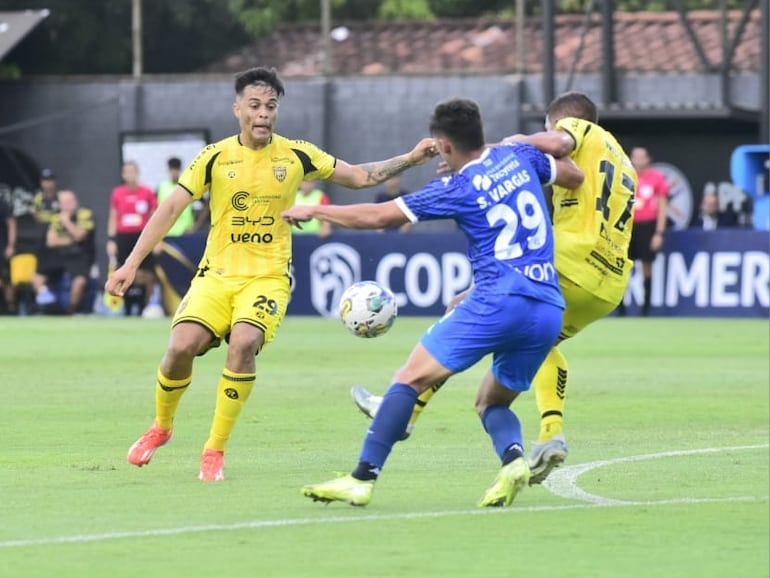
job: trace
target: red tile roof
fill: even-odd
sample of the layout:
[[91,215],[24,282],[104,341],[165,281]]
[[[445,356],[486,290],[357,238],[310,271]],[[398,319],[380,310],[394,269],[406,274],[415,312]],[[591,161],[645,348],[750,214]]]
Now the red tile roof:
[[[513,20],[491,19],[444,19],[426,22],[381,21],[333,23],[342,40],[331,40],[332,75],[424,74],[453,72],[506,73],[517,72],[516,25]],[[697,53],[677,12],[614,13],[615,62],[618,69],[627,72],[655,72],[688,73],[705,71]],[[322,47],[319,22],[282,25],[269,35],[205,68],[210,72],[236,72],[255,65],[275,65],[284,76],[314,76],[322,73]],[[575,73],[596,73],[602,69],[601,16],[593,13],[580,47],[585,20],[583,15],[557,15],[555,23],[555,64],[557,73],[570,71],[578,51],[581,55],[575,66]],[[720,37],[721,15],[720,11],[690,11],[686,17],[702,47],[710,66],[718,71],[723,59],[723,49]],[[737,45],[731,65],[731,71],[758,71],[760,59],[760,11],[753,10]],[[525,74],[542,72],[542,20],[532,17],[525,22],[523,37]],[[727,11],[728,47],[732,41],[743,15],[743,11]]]

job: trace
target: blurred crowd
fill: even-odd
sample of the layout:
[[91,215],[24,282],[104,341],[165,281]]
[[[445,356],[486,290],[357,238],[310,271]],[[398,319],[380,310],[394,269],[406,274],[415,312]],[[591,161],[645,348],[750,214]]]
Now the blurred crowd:
[[[102,294],[102,281],[97,264],[100,256],[95,243],[97,226],[105,227],[107,237],[105,249],[109,269],[118,266],[124,261],[153,212],[175,187],[183,168],[182,160],[173,156],[167,160],[168,176],[154,190],[140,182],[140,166],[131,160],[123,163],[120,182],[111,192],[108,222],[101,225],[95,222],[93,210],[81,204],[75,191],[60,187],[55,172],[48,168],[41,170],[38,189],[32,197],[11,201],[0,198],[0,315],[46,314],[87,314],[95,312],[116,315],[153,317],[170,314],[163,307],[155,271],[155,255],[150,255],[142,264],[134,283],[122,300]],[[667,216],[669,189],[664,175],[652,167],[652,156],[644,147],[636,147],[630,153],[639,177],[634,216],[634,237],[631,258],[641,265],[646,287],[650,285],[652,261],[665,244],[665,234],[671,223]],[[702,192],[698,213],[689,226],[693,229],[712,231],[728,228],[770,229],[770,216],[762,203],[770,199],[770,190],[760,197],[757,208],[749,196],[730,183],[709,183]],[[187,208],[169,232],[172,237],[206,231],[210,217],[207,202]],[[316,181],[305,181],[296,194],[296,204],[329,204],[329,198]],[[325,240],[333,233],[330,224],[311,221],[292,231],[297,235],[315,235]],[[406,194],[399,177],[394,177],[375,196],[375,202],[384,202]],[[762,175],[762,187],[770,189],[770,162],[768,158],[766,175]],[[411,230],[411,223],[393,231],[404,233]]]

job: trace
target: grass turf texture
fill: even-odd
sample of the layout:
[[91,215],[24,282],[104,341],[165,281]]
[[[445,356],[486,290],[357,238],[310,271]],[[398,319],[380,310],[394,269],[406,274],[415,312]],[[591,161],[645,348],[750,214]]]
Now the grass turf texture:
[[[257,385],[228,446],[224,483],[204,484],[197,480],[200,452],[212,419],[215,386],[224,360],[224,347],[197,360],[193,384],[181,403],[174,440],[141,469],[126,464],[126,449],[153,420],[154,373],[168,337],[168,321],[88,318],[1,318],[0,323],[3,444],[0,453],[0,577],[158,577],[162,576],[385,577],[559,576],[564,577],[766,577],[769,565],[769,352],[767,320],[663,319],[613,318],[602,321],[562,347],[571,365],[567,433],[571,454],[562,470],[592,461],[709,448],[755,447],[612,463],[585,471],[576,484],[600,503],[555,495],[543,487],[527,488],[507,510],[477,510],[474,505],[497,472],[498,462],[473,410],[474,391],[487,364],[456,377],[433,399],[410,441],[396,446],[368,508],[315,504],[300,495],[299,488],[353,468],[367,423],[348,400],[349,386],[359,383],[381,392],[430,320],[401,317],[390,333],[376,340],[355,339],[334,320],[289,317],[275,340],[257,359]],[[515,402],[529,443],[537,436],[537,413],[531,392]]]

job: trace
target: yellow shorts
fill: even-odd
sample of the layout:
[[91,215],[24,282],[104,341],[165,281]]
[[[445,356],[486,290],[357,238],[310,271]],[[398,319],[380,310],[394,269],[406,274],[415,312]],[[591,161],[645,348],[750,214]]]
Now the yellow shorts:
[[[559,280],[560,286],[566,305],[563,317],[562,329],[559,336],[560,341],[571,338],[588,325],[606,316],[616,308],[619,303],[612,303],[599,298],[564,276],[560,275]],[[618,298],[619,302],[623,295]]]
[[290,281],[288,276],[227,279],[210,274],[203,277],[194,277],[189,289],[181,301],[172,320],[172,326],[182,322],[195,322],[209,329],[215,337],[212,347],[218,346],[223,338],[227,337],[235,323],[243,322],[260,328],[265,334],[265,345],[271,341],[285,315],[290,293]]

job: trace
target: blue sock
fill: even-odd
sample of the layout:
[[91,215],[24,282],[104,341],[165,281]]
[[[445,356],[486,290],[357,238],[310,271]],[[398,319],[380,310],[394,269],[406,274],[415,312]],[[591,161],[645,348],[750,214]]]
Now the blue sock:
[[401,383],[393,383],[387,391],[364,440],[359,458],[360,462],[365,463],[380,469],[384,464],[395,442],[399,440],[404,432],[411,416],[418,394],[413,388]]
[[507,407],[499,405],[494,405],[487,408],[482,417],[482,424],[492,440],[494,448],[503,465],[506,465],[518,457],[523,456],[523,449],[521,425],[517,416]]

